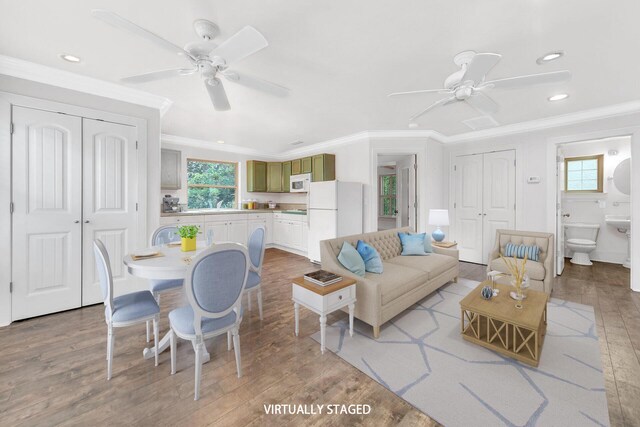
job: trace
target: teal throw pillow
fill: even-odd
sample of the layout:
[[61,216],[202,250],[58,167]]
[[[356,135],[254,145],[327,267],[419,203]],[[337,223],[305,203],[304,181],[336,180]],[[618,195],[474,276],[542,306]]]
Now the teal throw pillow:
[[375,248],[359,239],[356,249],[364,261],[365,265],[365,270],[372,273],[381,274],[383,271],[383,266],[381,258],[379,254]]
[[424,251],[427,253],[432,253],[433,251],[431,237],[425,233],[424,246]]
[[421,255],[429,255],[425,250],[425,239],[426,233],[415,234],[403,233],[398,233],[402,246],[402,256]]
[[344,242],[338,257],[339,262],[348,270],[360,276],[365,276],[365,263],[361,256],[355,248],[347,242]]

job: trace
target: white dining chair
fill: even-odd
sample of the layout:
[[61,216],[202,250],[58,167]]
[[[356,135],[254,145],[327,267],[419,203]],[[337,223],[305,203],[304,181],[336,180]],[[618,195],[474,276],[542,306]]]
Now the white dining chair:
[[[265,239],[266,231],[264,227],[257,227],[251,234],[248,240],[248,251],[251,263],[247,280],[244,292],[247,296],[247,302],[249,312],[252,308],[251,299],[252,292],[257,292],[257,300],[260,320],[263,320],[263,309],[261,283],[261,274],[265,248]],[[231,334],[228,333],[227,341],[228,351],[232,350],[232,341]]]
[[248,274],[250,262],[247,250],[244,246],[236,243],[225,243],[216,245],[205,250],[192,261],[186,274],[184,287],[189,305],[173,310],[169,313],[170,328],[171,374],[176,372],[176,337],[192,342],[195,352],[195,378],[194,399],[198,401],[202,366],[202,357],[205,350],[204,340],[230,332],[233,336],[238,379],[242,376],[239,334],[239,329],[242,318],[242,297]]
[[[153,246],[163,245],[180,241],[180,237],[176,225],[167,225],[165,226],[161,226],[154,231],[151,238],[150,245]],[[160,294],[166,291],[182,287],[184,282],[183,279],[162,280],[158,279],[149,280],[149,289],[159,306],[160,303]],[[148,343],[150,340],[150,323],[147,321],[146,328],[146,337]]]
[[157,340],[158,334],[158,325],[160,309],[152,294],[148,291],[141,291],[127,294],[116,297],[113,296],[113,280],[108,253],[103,243],[99,240],[94,240],[94,251],[97,270],[105,307],[105,321],[108,327],[107,350],[107,380],[111,380],[112,372],[112,364],[115,338],[113,328],[131,326],[149,321],[153,322],[155,353],[155,366],[158,366]]
[[265,249],[265,236],[266,232],[264,227],[258,227],[250,235],[247,245],[251,263],[245,291],[247,295],[248,307],[249,311],[251,311],[251,296],[255,291],[257,294],[257,300],[260,320],[264,319],[263,318],[262,291],[261,288],[261,275]]

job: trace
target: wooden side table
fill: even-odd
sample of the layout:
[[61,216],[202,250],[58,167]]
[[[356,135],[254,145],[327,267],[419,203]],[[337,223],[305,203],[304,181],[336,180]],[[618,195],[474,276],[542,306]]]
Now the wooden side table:
[[447,241],[438,242],[432,241],[432,246],[436,246],[441,248],[450,249],[456,249],[457,247],[457,242],[453,242]]
[[349,313],[350,335],[353,336],[353,331],[354,311],[356,299],[356,281],[350,278],[343,278],[340,282],[327,286],[320,286],[306,280],[302,277],[297,277],[292,280],[292,299],[294,303],[295,319],[295,333],[297,337],[299,333],[299,307],[301,305],[314,312],[320,316],[321,344],[321,352],[324,353],[325,349],[326,319],[327,315],[348,305]]

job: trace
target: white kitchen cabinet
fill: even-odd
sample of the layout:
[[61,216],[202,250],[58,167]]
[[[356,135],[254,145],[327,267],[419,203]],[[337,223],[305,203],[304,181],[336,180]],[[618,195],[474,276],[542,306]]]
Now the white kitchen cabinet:
[[[183,216],[166,216],[160,218],[160,226],[169,225],[181,226],[190,225],[194,225],[198,226],[200,230],[198,234],[203,235],[205,231],[205,217],[202,215],[187,215]],[[149,231],[152,232],[152,230]]]
[[228,226],[226,221],[214,221],[212,222],[206,222],[204,230],[205,236],[209,233],[210,230],[213,231],[213,242],[221,242],[228,241]]
[[236,220],[227,222],[227,237],[228,241],[239,243],[246,245],[248,236],[247,231],[247,220]]
[[280,246],[293,249],[297,251],[307,252],[307,220],[306,216],[302,215],[279,213],[275,213],[273,220],[273,243]]

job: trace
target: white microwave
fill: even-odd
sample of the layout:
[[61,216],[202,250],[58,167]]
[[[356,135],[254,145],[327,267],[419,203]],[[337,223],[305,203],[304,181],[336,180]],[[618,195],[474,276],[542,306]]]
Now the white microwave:
[[311,181],[311,174],[299,174],[297,175],[292,175],[290,178],[290,193],[299,192],[309,192],[309,184]]

